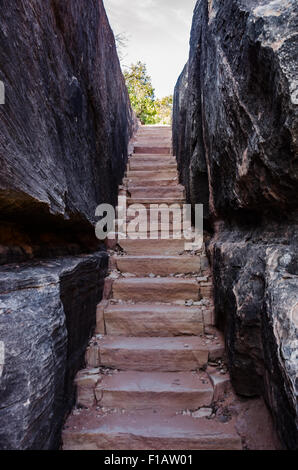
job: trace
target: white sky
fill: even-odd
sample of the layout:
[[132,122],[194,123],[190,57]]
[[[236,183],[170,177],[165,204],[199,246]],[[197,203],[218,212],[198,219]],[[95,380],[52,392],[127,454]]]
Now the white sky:
[[173,93],[176,82],[188,58],[189,50],[189,42],[193,11],[197,0],[103,0],[110,23],[115,35],[121,33],[125,33],[129,40],[125,52],[126,56],[123,62],[125,66],[140,60],[146,63],[148,72],[151,75],[156,96],[160,98]]

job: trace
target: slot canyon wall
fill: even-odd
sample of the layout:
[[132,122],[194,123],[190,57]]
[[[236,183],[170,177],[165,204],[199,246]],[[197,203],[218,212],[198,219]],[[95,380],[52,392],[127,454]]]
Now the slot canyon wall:
[[199,0],[196,4],[191,34],[189,59],[175,87],[173,126],[173,144],[178,163],[181,182],[186,186],[188,199],[192,204],[205,203],[205,225],[212,229],[212,238],[208,246],[213,271],[216,315],[217,324],[225,331],[227,354],[231,376],[236,392],[246,397],[263,395],[271,411],[284,446],[291,449],[298,449],[297,419],[298,275],[297,218],[298,200],[297,111],[298,96],[297,79],[297,38],[298,6],[295,0],[224,0]]
[[108,262],[107,253],[94,235],[95,209],[102,202],[116,204],[118,187],[126,166],[128,145],[136,126],[118,59],[114,38],[101,0],[88,0],[88,5],[81,1],[37,0],[33,2],[0,0],[0,79],[5,85],[6,103],[0,107],[0,409],[0,449],[51,449],[59,447],[61,426],[65,415],[72,405],[74,396],[73,377],[83,365],[84,351],[95,326],[96,304],[100,301]]

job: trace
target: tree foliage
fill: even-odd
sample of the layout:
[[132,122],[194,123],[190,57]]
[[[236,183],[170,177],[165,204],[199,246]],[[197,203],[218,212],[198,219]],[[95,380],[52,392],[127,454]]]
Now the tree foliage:
[[156,106],[157,114],[159,121],[157,122],[163,125],[170,125],[172,121],[173,98],[173,95],[169,95],[161,99],[156,100]]
[[146,65],[139,60],[137,63],[132,65],[124,71],[124,75],[132,106],[138,118],[141,120],[142,124],[170,124],[171,120],[173,97],[171,96],[163,98],[159,100],[155,98],[155,93],[150,76],[147,71]]

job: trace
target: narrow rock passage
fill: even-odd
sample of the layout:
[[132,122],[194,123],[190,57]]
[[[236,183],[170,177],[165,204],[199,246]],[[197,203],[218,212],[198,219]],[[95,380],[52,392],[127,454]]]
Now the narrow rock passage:
[[[229,389],[229,377],[224,366],[224,344],[220,332],[213,327],[212,283],[208,261],[203,249],[198,252],[184,252],[184,240],[128,240],[119,240],[119,247],[110,252],[110,276],[106,279],[104,299],[98,307],[96,334],[90,343],[86,356],[86,369],[79,373],[76,380],[78,392],[77,407],[67,421],[63,434],[63,448],[82,450],[139,450],[242,449],[241,439],[235,428],[234,418],[219,419],[216,413],[217,406]],[[135,152],[129,162],[121,193],[128,195],[128,204],[184,203],[184,188],[178,184],[176,161],[171,151],[171,128],[143,127],[138,132]]]

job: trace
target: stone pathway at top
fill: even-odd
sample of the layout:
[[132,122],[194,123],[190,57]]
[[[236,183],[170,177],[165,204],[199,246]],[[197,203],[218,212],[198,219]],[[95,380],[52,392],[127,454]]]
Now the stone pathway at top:
[[[68,419],[63,432],[63,448],[81,450],[199,450],[242,449],[241,440],[235,428],[234,418],[218,415],[216,411],[230,388],[230,381],[224,365],[224,343],[221,334],[213,326],[213,307],[211,274],[204,248],[197,252],[184,252],[184,240],[128,240],[118,240],[119,246],[110,251],[110,274],[105,283],[104,298],[98,306],[96,334],[92,339],[86,353],[86,368],[79,373],[76,379],[77,389],[77,405]],[[120,191],[128,196],[128,204],[173,203],[183,204],[184,200],[184,189],[178,182],[176,158],[171,155],[171,129],[167,127],[142,127],[138,132],[134,152],[128,163],[127,173]]]

